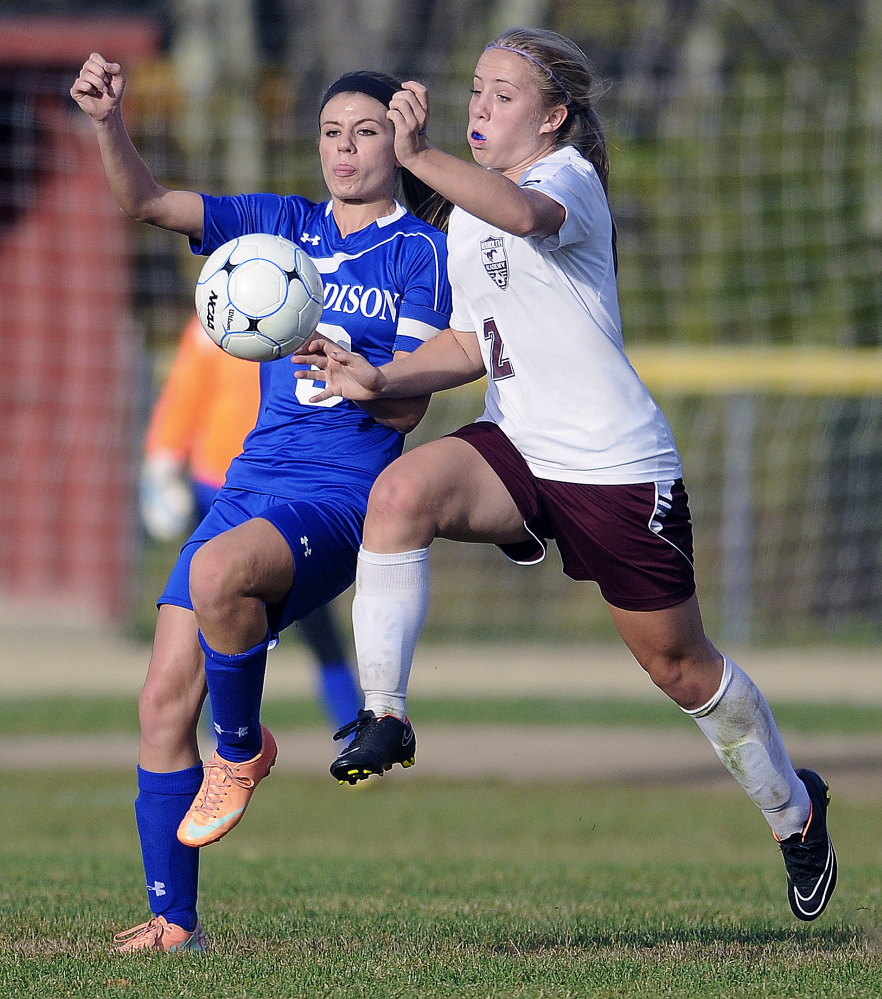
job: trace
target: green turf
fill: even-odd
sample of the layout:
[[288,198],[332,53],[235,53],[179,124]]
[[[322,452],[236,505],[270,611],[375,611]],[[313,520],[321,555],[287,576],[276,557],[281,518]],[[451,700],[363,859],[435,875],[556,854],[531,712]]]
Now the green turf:
[[[660,694],[655,698],[643,700],[588,699],[473,699],[468,701],[411,698],[408,703],[414,724],[539,724],[632,725],[689,728],[694,723]],[[4,700],[0,705],[0,731],[6,736],[34,734],[85,734],[138,732],[137,709],[134,698],[108,697],[36,697]],[[882,728],[882,707],[852,705],[773,704],[780,727],[795,732],[812,733],[877,734]],[[325,724],[324,717],[314,699],[270,699],[264,706],[264,720],[269,726],[281,729]]]
[[203,915],[215,949],[208,955],[118,957],[107,952],[108,933],[143,919],[142,882],[131,810],[131,781],[111,774],[2,774],[4,808],[0,814],[0,997],[184,997],[214,999],[293,997],[412,997],[446,999],[529,997],[683,997],[707,999],[873,998],[882,994],[882,842],[878,835],[882,806],[835,802],[831,813],[842,869],[841,884],[827,913],[814,925],[799,924],[786,910],[781,863],[763,822],[736,788],[733,792],[485,782],[430,781],[397,771],[372,788],[356,789],[279,774],[263,785],[241,827],[203,855]]

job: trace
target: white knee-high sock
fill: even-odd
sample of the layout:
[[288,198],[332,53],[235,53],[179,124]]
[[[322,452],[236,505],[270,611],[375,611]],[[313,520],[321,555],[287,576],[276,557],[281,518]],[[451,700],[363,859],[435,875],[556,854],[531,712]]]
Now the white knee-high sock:
[[720,687],[712,699],[700,708],[685,712],[693,717],[712,745],[719,758],[762,812],[776,836],[782,840],[803,830],[810,811],[810,802],[805,786],[795,773],[766,700],[753,681],[736,663],[724,657],[724,671]]
[[429,595],[429,548],[392,554],[376,554],[361,548],[359,553],[355,596],[352,611],[353,626],[360,683],[365,695],[365,708],[374,711],[377,716],[392,714],[404,720],[406,716],[406,692],[415,648],[427,614]]

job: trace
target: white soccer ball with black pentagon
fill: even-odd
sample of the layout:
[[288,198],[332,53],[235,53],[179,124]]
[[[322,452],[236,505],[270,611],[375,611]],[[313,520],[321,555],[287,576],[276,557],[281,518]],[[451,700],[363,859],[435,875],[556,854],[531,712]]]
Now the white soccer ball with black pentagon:
[[323,305],[323,288],[321,279],[311,259],[295,244],[282,236],[259,233],[234,238],[217,249],[206,260],[197,282],[195,298],[198,315],[208,335],[226,352],[240,358],[256,361],[269,361],[292,354],[313,335],[321,316]]

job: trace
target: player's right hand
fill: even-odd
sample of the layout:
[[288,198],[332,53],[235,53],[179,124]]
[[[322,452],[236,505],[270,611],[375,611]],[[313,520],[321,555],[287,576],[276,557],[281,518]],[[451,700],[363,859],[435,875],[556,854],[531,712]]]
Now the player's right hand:
[[122,97],[126,81],[125,75],[120,64],[107,62],[101,54],[93,52],[86,61],[70,91],[72,98],[77,102],[84,112],[97,121],[103,121],[114,112]]
[[[294,371],[296,378],[324,381],[327,388],[309,399],[309,403],[317,403],[338,396],[359,402],[372,401],[380,397],[386,379],[382,372],[359,354],[347,351],[331,339],[315,338],[301,348],[300,352],[291,357],[295,364],[309,365],[313,368]],[[315,368],[320,368],[322,377],[316,376]]]

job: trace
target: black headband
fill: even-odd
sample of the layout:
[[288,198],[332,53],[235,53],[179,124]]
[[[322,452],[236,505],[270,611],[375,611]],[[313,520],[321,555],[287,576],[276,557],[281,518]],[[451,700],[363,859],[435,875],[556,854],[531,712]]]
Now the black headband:
[[361,93],[373,98],[388,108],[392,98],[399,88],[369,74],[357,72],[344,75],[330,85],[323,97],[321,103],[322,110],[330,99],[340,93],[349,92]]

